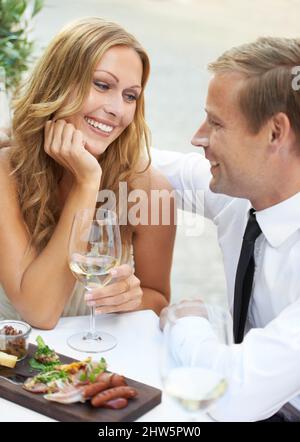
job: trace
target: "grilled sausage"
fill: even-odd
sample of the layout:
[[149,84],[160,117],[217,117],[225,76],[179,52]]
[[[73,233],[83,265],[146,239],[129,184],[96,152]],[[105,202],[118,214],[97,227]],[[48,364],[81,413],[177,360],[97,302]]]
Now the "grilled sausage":
[[107,372],[103,372],[99,374],[96,378],[96,382],[98,382],[102,381],[106,382],[111,379],[112,375],[112,373]]
[[128,404],[128,400],[125,398],[118,398],[111,400],[103,404],[103,408],[116,409],[120,409],[125,408]]
[[105,372],[103,372],[97,377],[97,381],[96,382],[83,387],[82,386],[83,397],[86,399],[94,396],[98,393],[112,387],[118,387],[127,385],[124,376],[119,375],[117,374],[113,374]]
[[110,382],[110,387],[115,387],[120,386],[127,385],[126,381],[124,376],[114,373],[113,373],[104,372],[97,376],[96,381],[97,382],[104,381],[106,382],[109,378]]
[[92,405],[95,407],[99,407],[103,406],[103,404],[117,398],[133,398],[137,396],[137,392],[134,388],[126,386],[119,386],[121,387],[116,387],[112,388],[102,391],[94,396],[91,401]]
[[103,391],[109,388],[110,386],[110,379],[107,379],[105,383],[105,381],[96,382],[83,387],[81,387],[82,392],[84,399],[90,398],[94,396],[98,393]]
[[111,387],[127,386],[127,383],[124,376],[114,373],[111,377]]

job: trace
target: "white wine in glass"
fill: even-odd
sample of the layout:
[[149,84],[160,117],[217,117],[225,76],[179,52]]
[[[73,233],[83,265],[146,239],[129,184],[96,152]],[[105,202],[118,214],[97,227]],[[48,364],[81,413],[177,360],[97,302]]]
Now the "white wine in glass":
[[176,367],[171,370],[165,381],[165,390],[166,394],[172,397],[177,401],[189,412],[207,411],[216,400],[224,394],[227,388],[227,380],[220,374],[204,368],[198,367]]
[[87,290],[91,290],[94,287],[105,286],[110,280],[110,270],[118,264],[118,262],[114,257],[106,255],[99,255],[95,256],[89,255],[83,255],[79,253],[73,253],[70,259],[70,268],[73,273],[79,281]]
[[[115,212],[105,209],[91,210],[93,209],[84,209],[76,212],[72,226],[69,243],[69,265],[72,272],[79,282],[89,291],[99,287],[103,287],[111,281],[112,277],[110,273],[112,269],[120,264],[122,249],[119,226]],[[93,353],[106,351],[112,349],[117,343],[116,338],[109,334],[95,329],[95,307],[92,306],[90,316],[90,330],[85,333],[77,333],[68,338],[68,342],[69,346],[78,351],[89,352]]]

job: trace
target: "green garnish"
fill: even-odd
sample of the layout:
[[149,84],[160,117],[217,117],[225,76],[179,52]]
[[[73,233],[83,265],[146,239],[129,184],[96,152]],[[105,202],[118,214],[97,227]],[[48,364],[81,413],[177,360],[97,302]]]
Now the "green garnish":
[[42,371],[45,369],[45,365],[40,363],[40,362],[37,361],[33,358],[32,357],[29,361],[29,365],[30,365],[32,369]]
[[89,376],[89,381],[92,383],[94,383],[96,379],[96,375],[93,373],[92,372]]
[[44,364],[37,361],[36,359],[32,358],[29,360],[29,364],[33,370],[43,371],[47,371],[51,370],[55,367],[61,363],[57,362],[56,362]]
[[41,336],[37,336],[36,341],[38,346],[33,358],[30,359],[29,363],[32,369],[40,371],[46,371],[53,370],[55,366],[59,365],[60,363],[59,357],[57,355],[54,350],[50,349],[50,347],[46,344]]
[[35,356],[41,356],[41,355],[45,356],[49,356],[53,357],[53,356],[57,357],[57,356],[54,350],[50,349],[48,345],[47,346],[41,336],[37,336],[36,341],[38,345],[37,352],[36,350]]
[[59,379],[63,380],[67,380],[68,378],[68,374],[65,372],[63,371],[53,370],[51,371],[45,372],[40,374],[36,376],[37,381],[44,383],[46,383],[54,381]]
[[79,378],[79,379],[81,382],[85,382],[87,379],[87,374],[86,373],[82,373]]
[[38,345],[38,351],[42,349],[45,350],[50,348],[45,344],[45,343],[42,337],[41,336],[37,336],[36,341]]
[[107,369],[107,364],[105,358],[102,357],[98,364],[97,365],[93,365],[89,367],[88,378],[88,380],[92,383],[96,381],[97,376],[103,372]]
[[[55,368],[61,363],[57,354],[51,349],[45,343],[40,335],[36,339],[38,346],[33,358],[30,359],[29,363],[32,369],[40,371],[34,378],[37,382],[47,383],[58,380],[69,380],[71,375],[67,370],[57,369]],[[98,376],[98,375],[107,370],[107,364],[105,358],[102,357],[98,363],[90,362],[85,366],[84,372],[80,373],[79,380],[82,382],[88,381],[92,383],[95,382]]]

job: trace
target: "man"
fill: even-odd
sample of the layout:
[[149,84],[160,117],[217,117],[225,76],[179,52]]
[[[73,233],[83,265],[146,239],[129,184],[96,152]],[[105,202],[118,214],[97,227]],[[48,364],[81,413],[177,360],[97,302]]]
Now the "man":
[[208,367],[226,366],[231,378],[228,391],[218,403],[213,415],[217,420],[250,421],[264,420],[277,413],[271,420],[299,420],[300,413],[277,411],[289,401],[300,410],[300,364],[300,102],[300,92],[293,73],[300,64],[300,39],[260,38],[256,42],[231,49],[208,66],[213,75],[209,85],[206,107],[207,116],[192,140],[192,144],[204,149],[206,159],[195,153],[185,155],[154,152],[154,164],[162,170],[177,190],[191,189],[194,196],[199,189],[204,190],[204,214],[217,225],[219,242],[223,255],[228,291],[228,301],[233,315],[235,343],[227,348],[217,343],[209,350],[204,329],[191,327],[181,327],[174,349],[183,364],[205,363]]

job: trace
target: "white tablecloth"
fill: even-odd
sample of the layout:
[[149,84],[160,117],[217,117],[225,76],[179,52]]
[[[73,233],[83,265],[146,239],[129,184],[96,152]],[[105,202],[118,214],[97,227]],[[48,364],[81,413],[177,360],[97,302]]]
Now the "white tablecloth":
[[[107,361],[109,370],[122,374],[130,378],[161,389],[162,387],[159,373],[160,351],[162,336],[158,324],[158,318],[152,310],[143,311],[120,314],[101,315],[96,317],[96,324],[98,329],[113,334],[118,340],[117,346],[113,349],[104,353],[92,354],[93,359],[97,360],[103,355]],[[33,329],[29,341],[34,344],[37,335],[41,335],[47,344],[58,352],[77,359],[83,359],[87,357],[87,353],[82,353],[71,349],[66,343],[67,338],[72,334],[89,328],[88,317],[61,318],[54,330],[48,331]],[[138,419],[141,422],[189,421],[189,415],[169,399],[163,396],[163,402]],[[52,419],[8,401],[0,398],[0,421],[53,421]],[[211,421],[206,415],[199,415],[199,421]]]

